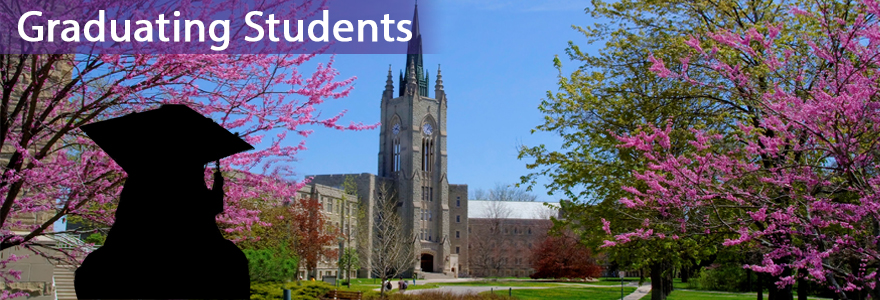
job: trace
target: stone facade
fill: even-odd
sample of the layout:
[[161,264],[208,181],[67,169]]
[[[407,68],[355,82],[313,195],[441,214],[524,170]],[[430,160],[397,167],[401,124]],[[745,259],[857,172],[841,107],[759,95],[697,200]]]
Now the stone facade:
[[[55,265],[51,261],[23,247],[12,247],[0,251],[0,260],[7,259],[12,255],[29,257],[7,264],[6,268],[22,271],[21,279],[7,285],[0,279],[0,290],[8,290],[14,292],[23,291],[30,295],[29,299],[35,299],[42,300],[55,299],[54,274]],[[24,213],[12,209],[5,224],[17,235],[27,235],[34,226],[38,226],[48,222],[56,215],[55,211],[28,212]],[[53,97],[51,91],[69,83],[71,77],[73,73],[73,65],[68,63],[73,56],[65,55],[54,64],[42,89],[39,98],[46,99]],[[24,72],[16,85],[12,87],[12,92],[8,106],[9,111],[15,110],[22,92],[31,82],[31,73]],[[34,247],[50,256],[61,256],[49,247],[56,245],[53,240],[41,236],[32,241],[39,245]],[[8,166],[10,160],[15,152],[15,147],[11,146],[12,142],[8,141],[0,150],[0,166],[5,170]],[[47,145],[44,140],[38,140],[31,144],[32,152]],[[37,113],[43,110],[43,102],[37,101]],[[15,67],[18,63],[14,56],[3,59],[11,58],[10,64]],[[42,57],[37,63],[39,67],[46,62]],[[55,229],[51,225],[43,232],[51,232]],[[19,195],[28,194],[24,189]],[[45,199],[46,203],[54,199]],[[11,130],[20,131],[17,127]]]
[[[358,207],[358,195],[346,194],[343,189],[336,187],[314,183],[310,183],[298,191],[296,197],[299,199],[317,199],[322,205],[323,210],[322,212],[327,218],[327,224],[340,229],[344,236],[349,237],[353,237],[352,232],[355,232],[358,227],[357,213]],[[315,276],[319,279],[325,276],[336,276],[341,272],[338,268],[337,260],[331,260],[326,258],[319,262],[316,271]],[[344,240],[344,247],[358,247],[357,239],[349,238]],[[304,267],[300,268],[300,276],[305,279],[309,277]],[[357,271],[352,271],[351,277],[357,277]],[[339,249],[339,245],[330,246],[334,249]]]
[[449,201],[450,205],[450,223],[451,227],[449,233],[451,244],[450,246],[451,254],[457,256],[457,261],[452,263],[452,273],[456,276],[465,276],[469,274],[468,253],[468,243],[469,237],[468,228],[469,224],[468,211],[468,194],[467,185],[450,185]]
[[[1,279],[0,281],[0,290],[7,290],[11,292],[24,292],[30,295],[27,299],[46,300],[55,300],[54,274],[55,270],[55,266],[51,261],[36,253],[23,247],[16,246],[0,251],[0,260],[6,259],[13,255],[21,257],[26,256],[26,258],[7,264],[6,268],[21,271],[21,279],[6,285]],[[38,243],[48,247],[54,246],[54,241],[41,237],[36,239]],[[38,247],[43,251],[48,251],[47,254],[54,255],[54,251],[46,249],[45,247]]]

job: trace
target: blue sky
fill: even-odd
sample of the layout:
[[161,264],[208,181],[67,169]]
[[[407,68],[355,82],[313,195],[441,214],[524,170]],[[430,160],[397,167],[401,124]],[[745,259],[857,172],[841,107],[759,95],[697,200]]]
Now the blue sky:
[[[530,130],[542,123],[543,115],[536,109],[548,90],[556,90],[557,72],[552,65],[553,56],[558,54],[565,61],[564,49],[570,40],[587,49],[584,37],[573,29],[571,25],[588,25],[594,22],[584,11],[589,1],[549,0],[545,1],[511,0],[453,0],[437,1],[421,0],[420,15],[424,45],[434,53],[425,56],[424,63],[431,77],[429,88],[432,97],[437,64],[441,64],[445,90],[448,98],[448,179],[455,184],[468,184],[471,191],[477,188],[489,189],[497,183],[512,184],[519,182],[519,177],[528,173],[526,162],[517,159],[517,146],[545,144],[552,148],[557,147],[562,139],[549,134],[530,134]],[[355,132],[341,132],[324,128],[315,128],[315,133],[306,140],[308,150],[300,153],[294,167],[299,179],[310,174],[377,173],[378,130]],[[324,116],[331,116],[344,109],[349,111],[340,124],[356,121],[372,124],[379,121],[379,106],[389,64],[393,66],[395,89],[398,85],[397,74],[405,65],[405,55],[349,55],[336,55],[335,67],[341,72],[340,78],[357,77],[350,97],[327,101],[319,107]],[[535,186],[534,191],[540,201],[557,201],[565,196],[559,193],[549,196],[543,186]],[[569,62],[563,71],[568,74],[577,66]],[[63,230],[60,220],[55,229]],[[326,61],[329,55],[316,60]]]
[[[451,184],[468,184],[470,189],[494,187],[495,183],[511,184],[519,182],[519,177],[528,173],[524,161],[517,159],[517,145],[547,144],[551,148],[557,147],[562,139],[549,134],[531,134],[530,130],[542,123],[543,115],[536,109],[548,90],[556,90],[557,72],[551,64],[555,54],[567,61],[563,51],[570,40],[585,48],[585,38],[570,26],[593,24],[591,18],[583,12],[589,1],[465,0],[430,1],[421,0],[419,10],[425,47],[431,48],[434,54],[426,55],[423,62],[431,77],[429,88],[432,97],[437,64],[441,64],[445,89],[448,99],[448,177]],[[308,150],[300,153],[294,167],[300,178],[306,174],[377,173],[378,130],[358,132],[341,132],[317,127],[316,132],[307,139]],[[405,55],[350,55],[336,56],[336,67],[344,78],[357,76],[353,92],[345,99],[328,101],[320,107],[324,116],[330,116],[343,109],[349,110],[342,122],[359,121],[370,124],[378,122],[380,114],[379,106],[389,64],[392,65],[396,89],[399,70],[404,67]],[[565,196],[560,194],[549,196],[542,185],[534,189],[540,201],[557,201]],[[570,62],[565,69],[566,75],[577,66]]]

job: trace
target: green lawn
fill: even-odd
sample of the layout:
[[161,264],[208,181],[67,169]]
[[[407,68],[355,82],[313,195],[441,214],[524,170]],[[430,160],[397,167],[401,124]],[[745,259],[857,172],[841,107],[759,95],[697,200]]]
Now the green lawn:
[[457,282],[445,283],[439,284],[445,286],[490,286],[513,287],[557,287],[562,285],[557,282],[541,282],[519,281],[469,281],[467,282]]
[[[591,299],[589,300],[619,300],[621,294],[619,289],[597,288],[579,288],[573,287],[571,288],[528,289],[516,289],[512,290],[512,295],[516,298],[522,300],[545,300],[549,299],[560,300]],[[632,293],[636,289],[631,287],[624,287],[624,295]],[[508,293],[507,289],[499,291],[495,291],[495,294],[506,296]]]
[[[599,278],[599,282],[583,282],[584,284],[605,285],[615,285],[619,286],[621,283],[621,279],[617,278]],[[626,284],[635,283],[637,284],[640,278],[636,277],[628,277],[623,279],[625,285]],[[646,280],[646,282],[651,282],[648,280]]]
[[[667,298],[667,300],[689,300],[712,299],[737,300],[756,300],[756,293],[730,293],[714,292],[692,291],[687,291],[675,290]],[[647,298],[643,297],[642,299],[650,299],[650,293]]]
[[[344,285],[340,286],[339,290],[346,291],[360,291],[365,293],[380,288],[380,279],[370,279],[361,278],[357,279],[352,279],[351,289]],[[425,284],[418,281],[416,285],[412,285],[412,281],[411,279],[407,281],[409,283],[408,290],[427,289],[440,287],[437,283],[431,283]],[[398,280],[394,280],[395,284]],[[395,288],[392,292],[397,290]]]
[[680,278],[674,278],[673,281],[673,288],[676,289],[699,289],[699,286],[695,278],[691,278],[688,283],[683,283]]
[[[618,286],[621,284],[618,278],[613,281],[607,281],[587,282],[573,281],[569,282],[565,281],[554,282],[548,281],[527,281],[485,280],[463,282],[447,283],[443,283],[439,285],[476,286],[493,286],[516,287],[553,287],[562,286],[565,284],[604,285],[602,286]],[[631,281],[624,281],[625,284],[636,283],[638,282],[638,277]]]
[[[706,299],[715,300],[713,299],[722,300],[755,300],[757,293],[732,293],[722,292],[700,291],[692,291],[674,290],[667,298],[667,300],[699,300]],[[652,294],[648,293],[647,295],[641,298],[641,300],[650,300]],[[823,299],[824,298],[808,297],[811,300]],[[767,296],[766,291],[764,294],[765,300]],[[794,296],[795,300],[797,297],[795,294]]]

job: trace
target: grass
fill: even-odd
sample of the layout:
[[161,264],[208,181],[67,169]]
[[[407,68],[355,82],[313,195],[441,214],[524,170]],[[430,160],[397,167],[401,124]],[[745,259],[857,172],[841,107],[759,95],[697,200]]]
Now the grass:
[[676,289],[700,289],[698,284],[697,282],[697,278],[691,278],[688,283],[683,283],[680,278],[674,278],[673,281],[673,288]]
[[469,281],[467,282],[458,282],[442,283],[443,286],[488,286],[511,287],[558,287],[562,284],[555,282],[538,282],[516,281]]
[[[608,277],[610,278],[599,278],[599,281],[595,282],[583,282],[584,284],[605,285],[614,286],[618,286],[622,283],[620,278],[614,278]],[[640,282],[638,277],[627,277],[623,280],[625,284],[636,283]],[[646,283],[651,281],[646,279]]]
[[[522,300],[544,300],[548,299],[561,300],[589,299],[594,300],[619,300],[621,294],[619,289],[597,288],[580,288],[574,287],[572,288],[559,288],[537,289],[515,289],[511,292],[514,298]],[[627,295],[636,290],[632,287],[624,287],[624,295]],[[495,291],[495,295],[507,296],[509,290],[502,290],[500,291]]]
[[[714,292],[710,291],[694,291],[674,290],[667,298],[667,300],[701,300],[705,299],[716,300],[753,300],[757,298],[755,292],[747,293]],[[651,294],[649,293],[639,300],[651,300]],[[809,297],[807,299],[814,300],[823,299],[825,298]],[[765,300],[767,296],[767,291],[764,294]],[[797,296],[795,293],[794,297],[796,300]]]
[[[434,291],[430,291],[414,295],[410,294],[389,294],[387,298],[382,300],[516,300],[516,298],[510,298],[505,295],[500,295],[487,293],[475,294],[468,294],[464,295],[447,292]],[[378,295],[372,295],[364,297],[365,300],[378,300],[380,299]]]
[[[380,288],[380,279],[375,279],[360,278],[356,279],[352,279],[351,289],[344,285],[340,285],[339,290],[344,291],[359,291],[365,293],[365,294]],[[439,284],[435,283],[418,283],[418,280],[416,285],[411,285],[411,279],[406,282],[410,283],[407,290],[431,289],[439,287]],[[398,291],[395,288],[392,292]],[[398,280],[394,280],[395,284]]]

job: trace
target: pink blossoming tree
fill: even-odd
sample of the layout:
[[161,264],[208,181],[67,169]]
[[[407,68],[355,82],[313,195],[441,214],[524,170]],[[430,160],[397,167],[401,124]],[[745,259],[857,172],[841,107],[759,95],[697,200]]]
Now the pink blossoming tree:
[[[236,132],[258,149],[222,159],[221,166],[225,174],[236,174],[226,185],[225,211],[216,219],[228,233],[244,231],[259,220],[257,211],[238,204],[245,200],[283,201],[291,197],[305,183],[288,180],[292,172],[289,163],[305,148],[304,139],[312,133],[308,126],[322,126],[340,130],[365,130],[376,126],[357,123],[338,124],[344,112],[324,117],[317,110],[324,101],[349,95],[354,78],[339,79],[331,58],[325,63],[310,64],[315,68],[308,72],[308,63],[321,53],[272,55],[196,54],[128,55],[82,54],[0,55],[0,150],[0,250],[21,246],[44,255],[52,253],[36,243],[36,238],[50,233],[52,224],[64,216],[75,216],[107,226],[113,223],[113,208],[125,179],[126,173],[79,130],[80,126],[99,120],[154,108],[165,103],[183,103],[208,116],[232,132]],[[12,256],[0,260],[0,275],[7,283],[19,278],[20,272],[6,269],[5,265],[20,258]],[[308,1],[289,8],[299,15],[309,15],[327,2]],[[113,1],[91,1],[97,7],[110,6]],[[36,215],[47,216],[36,223],[23,221]],[[22,295],[3,292],[0,299]],[[67,258],[74,258],[77,251],[66,251]],[[220,0],[218,7],[234,5]],[[269,1],[278,6],[284,1]],[[206,170],[206,179],[210,178],[210,170]]]
[[[778,288],[790,287],[797,279],[805,279],[826,285],[844,299],[858,293],[880,296],[877,274],[880,263],[880,168],[880,39],[879,4],[872,0],[866,0],[849,6],[818,0],[812,7],[792,8],[798,22],[791,24],[763,24],[742,32],[719,30],[704,36],[691,36],[686,44],[694,50],[673,66],[651,56],[652,72],[668,80],[678,80],[715,89],[745,109],[748,117],[737,120],[732,132],[693,130],[687,143],[695,150],[681,153],[670,139],[674,120],[664,128],[645,126],[640,131],[619,137],[620,147],[638,150],[649,162],[643,170],[633,171],[641,187],[622,187],[632,195],[619,201],[629,209],[654,213],[658,217],[646,220],[639,230],[615,234],[604,246],[614,246],[644,239],[677,239],[687,236],[719,234],[727,235],[723,246],[743,245],[762,249],[763,261],[743,267],[774,276]],[[792,41],[779,38],[778,34],[785,26],[787,30],[803,30],[796,38],[810,46],[807,55],[793,55]],[[694,80],[687,67],[692,64],[706,66],[715,73],[699,77],[718,79],[713,81]],[[603,229],[611,236],[615,224],[604,222]],[[738,53],[732,58],[721,53]]]

